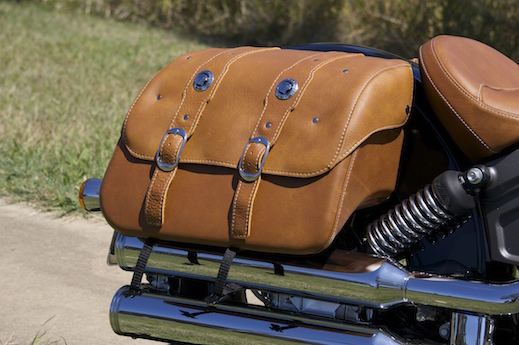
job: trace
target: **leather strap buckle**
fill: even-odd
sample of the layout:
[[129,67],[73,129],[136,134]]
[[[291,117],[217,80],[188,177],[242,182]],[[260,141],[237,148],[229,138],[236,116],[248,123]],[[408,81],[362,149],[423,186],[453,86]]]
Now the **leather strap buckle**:
[[[184,129],[176,127],[176,128],[169,129],[163,137],[159,145],[156,155],[155,160],[159,169],[165,172],[168,172],[174,170],[178,164],[187,139],[187,135]],[[175,160],[172,164],[166,163],[160,160],[160,152],[165,140],[170,135],[180,135],[182,138],[182,142],[180,148],[177,153]]]
[[[261,173],[267,157],[268,153],[270,149],[270,144],[266,138],[262,137],[256,137],[249,140],[244,149],[240,158],[240,161],[238,166],[240,175],[245,181],[250,182],[254,181],[258,178]],[[243,158],[250,144],[255,144],[253,143],[261,144],[265,146],[265,152],[261,160],[258,171],[255,173],[249,173],[244,170],[242,166]]]

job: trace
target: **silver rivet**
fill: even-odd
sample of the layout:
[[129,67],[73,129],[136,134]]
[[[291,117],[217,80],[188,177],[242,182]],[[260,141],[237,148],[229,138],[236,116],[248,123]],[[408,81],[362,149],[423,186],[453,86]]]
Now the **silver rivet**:
[[298,89],[298,85],[296,81],[290,78],[288,78],[283,80],[277,85],[275,93],[277,98],[281,100],[285,100],[290,98],[296,93]]
[[214,76],[212,72],[208,70],[201,71],[203,72],[198,73],[194,80],[193,85],[194,89],[199,92],[207,90],[211,85],[214,80]]
[[189,60],[193,57],[191,56],[189,56],[185,59]]
[[183,118],[184,120],[188,120],[189,119],[189,115],[187,114],[185,114]]
[[319,119],[320,118],[316,117],[315,118],[314,117],[312,121],[314,124],[318,123]]
[[162,98],[161,94],[158,94],[157,96],[157,100],[160,100]]
[[271,122],[267,122],[265,126],[266,128],[270,128],[272,125],[272,123]]
[[347,73],[350,71],[348,69],[344,69],[343,72],[343,73]]

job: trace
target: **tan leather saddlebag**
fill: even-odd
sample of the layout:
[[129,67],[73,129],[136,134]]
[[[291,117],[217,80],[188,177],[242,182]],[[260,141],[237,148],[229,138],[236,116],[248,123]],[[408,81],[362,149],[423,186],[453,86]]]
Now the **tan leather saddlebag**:
[[240,47],[232,49],[209,49],[183,55],[167,66],[151,79],[138,96],[125,118],[121,136],[105,175],[100,192],[102,210],[109,223],[119,232],[130,236],[147,237],[183,243],[240,248],[249,250],[293,254],[317,253],[328,247],[354,210],[382,202],[394,190],[403,139],[402,127],[407,119],[413,97],[413,78],[410,63],[400,60],[389,60],[339,52],[319,52],[269,48]]

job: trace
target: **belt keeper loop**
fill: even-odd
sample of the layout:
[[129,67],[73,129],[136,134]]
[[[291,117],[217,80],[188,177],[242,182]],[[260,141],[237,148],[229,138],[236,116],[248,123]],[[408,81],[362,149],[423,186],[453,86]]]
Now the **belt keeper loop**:
[[[248,182],[252,182],[258,179],[261,174],[263,167],[266,161],[267,156],[270,149],[270,143],[266,138],[262,137],[256,137],[249,140],[245,146],[239,161],[239,165],[238,166],[240,175],[244,180]],[[254,143],[261,144],[265,146],[265,152],[262,158],[257,173],[249,173],[244,170],[242,166],[243,159],[250,144]]]
[[[156,163],[159,169],[165,172],[168,172],[174,170],[178,164],[187,139],[187,135],[184,129],[176,127],[168,130],[165,134],[160,142],[155,158]],[[160,160],[160,152],[165,140],[166,140],[167,136],[172,134],[175,135],[180,135],[182,138],[182,143],[178,152],[177,152],[175,161],[171,164],[165,163]]]

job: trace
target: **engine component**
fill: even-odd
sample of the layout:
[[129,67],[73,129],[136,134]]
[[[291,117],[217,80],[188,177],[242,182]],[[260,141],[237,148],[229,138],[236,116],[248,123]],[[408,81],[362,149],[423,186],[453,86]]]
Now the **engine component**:
[[491,172],[492,178],[481,194],[482,204],[482,208],[485,215],[491,260],[514,265],[519,265],[519,211],[519,149],[516,150],[500,159],[494,161],[487,164]]

